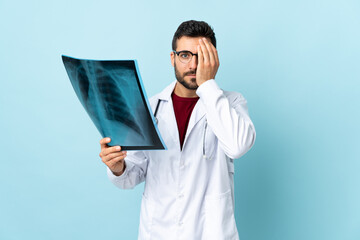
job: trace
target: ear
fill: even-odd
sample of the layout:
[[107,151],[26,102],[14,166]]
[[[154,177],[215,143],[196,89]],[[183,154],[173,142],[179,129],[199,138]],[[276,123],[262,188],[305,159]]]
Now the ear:
[[171,63],[174,68],[175,55],[174,52],[171,52],[170,55],[171,59]]

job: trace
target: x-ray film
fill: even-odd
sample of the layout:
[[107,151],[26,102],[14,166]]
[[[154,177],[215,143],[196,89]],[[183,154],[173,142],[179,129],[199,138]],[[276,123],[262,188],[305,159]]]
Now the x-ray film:
[[167,149],[160,135],[141,80],[136,60],[96,60],[78,59],[62,55],[62,59],[64,64],[72,85],[78,98],[93,122],[103,137],[110,137],[111,141],[108,145],[112,146],[119,145],[125,150],[144,150]]

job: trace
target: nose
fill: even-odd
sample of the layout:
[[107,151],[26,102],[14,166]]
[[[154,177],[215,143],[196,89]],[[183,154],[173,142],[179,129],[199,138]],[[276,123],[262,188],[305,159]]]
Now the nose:
[[197,68],[198,60],[197,55],[193,55],[189,63],[190,68],[192,69],[196,69]]

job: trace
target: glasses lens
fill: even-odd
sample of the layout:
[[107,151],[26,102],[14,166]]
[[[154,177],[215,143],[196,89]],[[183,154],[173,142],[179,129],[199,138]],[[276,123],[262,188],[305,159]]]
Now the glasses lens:
[[178,56],[179,56],[179,60],[184,63],[188,63],[191,59],[192,58],[192,54],[191,53],[187,51],[182,51],[184,52],[180,52]]

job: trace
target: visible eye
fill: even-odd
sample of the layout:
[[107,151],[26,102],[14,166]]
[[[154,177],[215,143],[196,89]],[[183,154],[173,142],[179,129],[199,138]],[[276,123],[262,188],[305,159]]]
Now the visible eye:
[[190,53],[184,52],[180,54],[180,57],[183,58],[188,58],[192,55],[188,54]]

